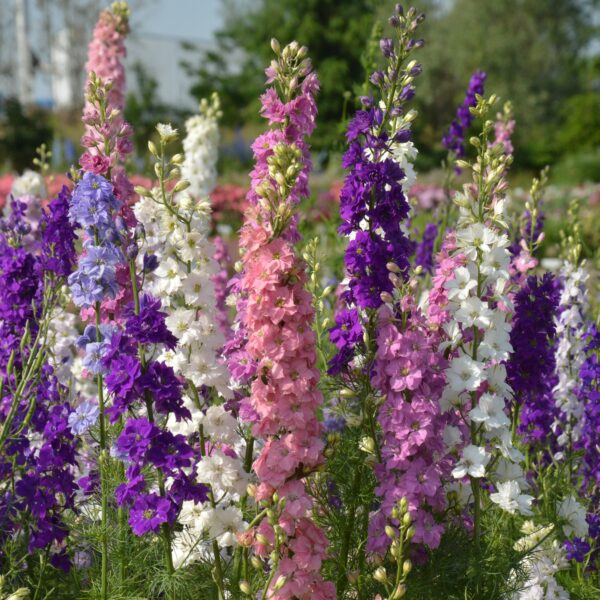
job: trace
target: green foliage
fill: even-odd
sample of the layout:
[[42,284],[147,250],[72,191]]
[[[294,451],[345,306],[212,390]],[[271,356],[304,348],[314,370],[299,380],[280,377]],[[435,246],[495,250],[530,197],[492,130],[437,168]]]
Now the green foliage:
[[572,97],[566,101],[563,112],[565,121],[557,135],[557,145],[565,152],[578,152],[600,150],[600,92],[586,92]]
[[[479,0],[455,0],[450,5],[440,2],[437,10],[429,11],[424,32],[426,45],[422,53],[423,73],[417,89],[421,115],[418,121],[417,146],[432,151],[439,142],[442,133],[452,118],[457,103],[461,102],[471,73],[480,68],[488,73],[486,88],[513,102],[517,127],[515,132],[516,162],[523,166],[542,167],[563,151],[556,143],[556,133],[565,125],[575,133],[573,125],[566,124],[563,108],[570,98],[585,90],[589,75],[582,60],[588,43],[595,33],[591,12],[599,4],[597,0],[502,0],[484,3]],[[580,117],[586,124],[599,117],[588,115]]]
[[126,120],[133,128],[133,140],[136,153],[140,157],[148,158],[147,147],[147,141],[155,136],[155,127],[157,122],[176,122],[181,120],[181,115],[177,118],[173,118],[173,109],[159,101],[157,92],[158,82],[146,69],[141,63],[136,63],[133,68],[137,85],[137,91],[128,94],[124,114]]
[[585,152],[576,152],[572,154],[567,154],[557,163],[553,169],[553,177],[555,181],[565,184],[572,185],[585,182],[600,182],[600,149],[594,152],[593,151]]
[[[463,97],[470,76],[477,68],[488,72],[487,88],[514,102],[517,124],[515,140],[517,166],[540,168],[575,147],[595,148],[598,144],[599,93],[588,88],[598,69],[585,58],[587,46],[597,30],[590,16],[600,3],[596,0],[501,0],[494,2],[475,0],[455,0],[450,3],[437,0],[415,0],[416,7],[428,15],[422,34],[427,43],[419,58],[424,67],[417,88],[417,101],[420,117],[415,123],[415,141],[420,150],[419,168],[428,169],[441,162],[441,138]],[[253,0],[249,2],[226,0],[226,25],[216,34],[217,48],[202,53],[200,61],[184,65],[193,79],[192,93],[199,99],[216,89],[222,98],[225,125],[236,125],[257,121],[260,107],[258,98],[264,87],[264,68],[270,59],[269,40],[274,36],[284,43],[296,39],[307,46],[323,86],[318,101],[320,119],[313,139],[316,149],[338,148],[343,135],[339,125],[340,116],[352,114],[356,102],[348,100],[361,92],[366,77],[376,67],[378,58],[377,37],[387,32],[381,25],[392,11],[392,1],[349,0],[341,4],[332,0]]]
[[[295,39],[308,47],[310,56],[321,81],[321,92],[318,97],[319,119],[314,136],[315,146],[322,147],[334,143],[337,135],[337,123],[343,111],[344,93],[364,80],[361,56],[374,22],[373,9],[383,3],[370,0],[347,0],[341,4],[333,0],[258,0],[249,5],[230,0],[226,5],[226,23],[217,34],[217,49],[203,53],[199,66],[187,64],[188,71],[195,80],[191,93],[199,99],[216,89],[222,99],[225,124],[234,125],[258,118],[259,104],[258,99],[264,88],[264,69],[271,59],[270,39],[275,36],[283,45]],[[385,1],[390,11],[393,4]]]
[[51,145],[52,139],[52,131],[49,125],[47,114],[38,108],[25,109],[18,100],[12,98],[5,101],[3,107],[4,113],[0,118],[0,164],[6,161],[10,163],[11,168],[19,173],[31,166],[31,162],[37,148],[43,144]]

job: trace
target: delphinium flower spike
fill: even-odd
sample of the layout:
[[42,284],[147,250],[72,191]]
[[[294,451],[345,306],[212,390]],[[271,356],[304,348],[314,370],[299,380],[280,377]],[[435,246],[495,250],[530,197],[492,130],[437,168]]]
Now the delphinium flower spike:
[[[320,570],[327,543],[325,535],[310,517],[313,503],[303,480],[323,462],[323,445],[317,413],[322,401],[315,364],[315,339],[311,327],[314,314],[309,294],[304,288],[306,277],[304,262],[296,255],[293,244],[298,238],[295,213],[296,205],[308,192],[308,176],[311,165],[306,137],[314,130],[316,111],[315,95],[319,85],[305,48],[294,42],[283,48],[274,40],[271,45],[277,57],[266,71],[270,86],[262,97],[262,113],[272,127],[254,142],[255,165],[251,174],[252,185],[248,198],[252,205],[247,211],[241,235],[242,271],[239,286],[246,303],[242,318],[247,337],[245,350],[256,365],[256,376],[250,384],[250,397],[242,399],[241,416],[253,424],[252,433],[260,441],[261,447],[253,468],[259,481],[253,495],[266,514],[251,531],[250,540],[266,580],[258,583],[258,598],[282,599],[335,598],[334,584],[322,581]],[[245,594],[253,597],[257,590],[255,581],[243,581]],[[271,557],[270,571],[264,570],[261,559]]]
[[[42,212],[37,235],[38,251],[34,254],[24,250],[21,237],[30,231],[22,219],[24,206],[15,200],[19,208],[0,224],[0,507],[0,520],[7,539],[25,542],[25,551],[31,553],[41,549],[54,567],[68,570],[70,563],[65,541],[68,531],[63,514],[74,506],[76,452],[74,439],[68,424],[70,408],[66,390],[58,381],[50,364],[51,349],[48,342],[48,332],[53,313],[60,300],[62,289],[75,261],[74,236],[67,217],[71,191],[64,187]],[[0,561],[4,562],[4,542],[0,550]]]
[[465,139],[467,132],[473,121],[474,117],[471,108],[475,107],[477,103],[477,95],[482,96],[484,92],[484,84],[487,77],[486,73],[482,71],[476,71],[471,77],[465,97],[462,104],[457,110],[456,115],[442,141],[444,147],[453,154],[454,158],[462,159],[465,155]]
[[[416,115],[415,110],[407,110],[406,104],[414,95],[414,79],[421,71],[421,66],[409,56],[424,43],[412,37],[423,17],[412,7],[404,13],[399,5],[390,20],[394,37],[379,41],[386,67],[371,74],[372,95],[360,98],[363,106],[349,123],[346,134],[349,145],[343,159],[343,165],[348,171],[340,194],[341,234],[350,237],[344,258],[346,275],[340,308],[335,317],[335,324],[330,330],[330,337],[336,348],[336,354],[329,364],[329,374],[340,376],[343,392],[350,399],[340,404],[340,410],[348,411],[362,423],[360,436],[374,453],[373,459],[381,465],[379,474],[384,477],[384,461],[376,429],[380,393],[373,379],[378,343],[384,339],[378,337],[379,310],[395,288],[391,275],[400,283],[408,277],[409,259],[414,250],[414,243],[407,237],[406,226],[410,208],[406,195],[416,176],[411,161],[416,157],[416,150],[412,144],[410,126]],[[352,537],[358,534],[353,526],[356,507],[355,498],[349,497],[347,522],[341,537],[337,590],[342,595],[348,583],[347,566]],[[371,468],[362,460],[358,464],[353,461],[354,481],[350,489],[368,484]],[[357,544],[363,544],[368,532],[359,530]],[[383,525],[380,518],[376,527],[378,537]],[[378,514],[385,519],[391,507]],[[384,376],[378,383],[387,388]]]
[[515,308],[510,335],[510,341],[513,351],[506,364],[507,372],[507,380],[513,391],[513,433],[518,432],[531,448],[536,448],[552,452],[557,449],[547,442],[553,438],[551,428],[557,415],[553,397],[552,389],[556,382],[555,373],[555,360],[553,346],[556,341],[556,329],[554,320],[557,312],[560,294],[560,284],[551,274],[547,273],[542,277],[529,276],[522,288],[517,291],[513,299]]
[[573,444],[580,440],[582,431],[584,407],[578,395],[580,370],[585,360],[585,350],[586,316],[589,309],[587,286],[589,275],[585,263],[581,258],[581,230],[578,218],[578,202],[573,200],[569,208],[567,233],[562,232],[562,246],[563,262],[560,273],[562,288],[559,306],[559,312],[556,318],[556,328],[558,339],[555,349],[557,383],[554,388],[554,398],[559,414],[553,425],[559,444],[564,452],[572,452]]
[[[183,420],[172,414],[166,426],[173,434],[186,437],[192,443],[199,439],[201,458],[189,474],[190,481],[202,484],[207,490],[205,502],[189,499],[182,502],[180,518],[182,529],[174,537],[174,567],[180,567],[198,561],[214,561],[215,582],[221,596],[225,593],[221,550],[238,545],[236,533],[244,531],[243,516],[235,501],[245,492],[249,479],[243,468],[243,442],[237,433],[238,423],[218,402],[229,399],[228,374],[218,355],[224,340],[216,320],[216,301],[212,278],[218,268],[213,257],[214,247],[208,239],[210,228],[210,207],[207,196],[191,196],[187,180],[178,180],[182,161],[190,163],[194,157],[184,159],[181,155],[168,156],[169,142],[175,141],[174,131],[168,138],[161,136],[159,146],[151,146],[158,169],[159,183],[151,190],[136,188],[141,197],[134,210],[143,231],[142,255],[138,256],[138,265],[144,274],[148,288],[161,298],[167,326],[174,332],[178,344],[162,352],[161,358],[185,381],[183,401],[190,418]],[[151,261],[159,264],[157,269],[146,268]],[[195,160],[204,160],[204,153],[199,153]],[[202,165],[195,165],[194,169],[202,172]]]
[[444,406],[449,410],[458,411],[468,429],[463,443],[461,458],[453,470],[453,476],[462,483],[470,482],[474,507],[474,539],[478,547],[481,533],[482,477],[491,478],[497,490],[489,498],[511,513],[531,514],[532,497],[522,493],[522,485],[517,478],[494,481],[487,468],[490,463],[503,459],[518,467],[523,456],[513,443],[506,406],[512,395],[504,364],[512,351],[507,310],[512,306],[507,294],[509,259],[503,196],[506,189],[505,173],[512,160],[501,145],[489,146],[487,140],[494,123],[485,119],[496,98],[486,100],[477,95],[477,106],[471,108],[472,114],[484,120],[482,133],[470,140],[478,153],[475,166],[459,159],[458,166],[472,170],[473,182],[464,186],[462,193],[455,194],[454,201],[459,210],[454,253],[465,256],[465,266],[456,270],[455,278],[446,283],[449,301],[448,309],[454,328],[450,349],[456,351],[446,371],[447,383],[443,398]]

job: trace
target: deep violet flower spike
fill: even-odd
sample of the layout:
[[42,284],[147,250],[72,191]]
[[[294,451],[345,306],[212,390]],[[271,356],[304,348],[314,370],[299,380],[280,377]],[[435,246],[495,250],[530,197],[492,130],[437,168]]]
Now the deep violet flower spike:
[[523,287],[517,293],[514,299],[515,310],[510,338],[513,353],[506,365],[508,382],[514,392],[514,401],[520,405],[520,419],[519,432],[530,444],[535,445],[552,437],[551,427],[556,415],[552,394],[552,389],[555,384],[555,361],[553,347],[555,342],[556,332],[554,317],[557,313],[560,295],[560,284],[553,275],[547,273],[540,279],[534,276],[530,276]]
[[482,71],[476,71],[472,76],[462,105],[457,110],[456,117],[452,122],[448,131],[442,139],[443,146],[458,158],[463,158],[465,154],[465,139],[466,133],[472,122],[473,118],[469,109],[477,104],[476,95],[483,95],[484,91],[484,84],[487,77],[486,73]]
[[[410,211],[407,195],[414,176],[410,163],[417,153],[411,141],[410,125],[413,117],[407,117],[406,105],[414,93],[413,86],[398,86],[397,81],[410,73],[418,74],[421,69],[415,69],[414,62],[403,64],[412,51],[411,33],[419,22],[394,14],[393,27],[402,29],[401,41],[396,48],[390,48],[391,39],[383,39],[380,46],[388,68],[375,73],[370,80],[374,87],[371,108],[357,111],[347,127],[348,148],[343,157],[343,167],[348,170],[340,195],[341,234],[350,238],[344,257],[348,283],[341,296],[347,308],[353,310],[360,319],[359,327],[363,327],[366,311],[378,309],[382,304],[381,293],[390,293],[394,290],[387,265],[394,262],[401,276],[408,276],[409,258],[414,252],[414,244],[405,234],[405,223]],[[329,364],[329,374],[341,373],[352,360],[358,339],[354,323],[346,333],[348,314],[342,311],[329,334],[338,351]],[[403,65],[398,72],[398,62]]]

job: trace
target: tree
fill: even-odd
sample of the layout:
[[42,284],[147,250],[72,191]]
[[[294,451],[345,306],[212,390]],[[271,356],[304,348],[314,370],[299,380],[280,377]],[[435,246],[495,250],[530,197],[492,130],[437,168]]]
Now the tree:
[[431,148],[438,143],[443,129],[450,121],[456,106],[461,101],[471,73],[480,68],[488,73],[486,92],[495,92],[503,99],[513,101],[517,123],[515,148],[521,164],[537,167],[555,159],[561,149],[556,143],[556,135],[564,121],[564,104],[575,94],[585,90],[585,76],[580,64],[596,31],[592,14],[600,6],[598,0],[495,0],[489,3],[478,0],[456,0],[448,7],[440,6],[439,10],[430,15],[428,27],[424,31],[426,45],[422,53],[423,75],[416,89],[422,112],[419,121],[427,123],[427,130],[421,132],[420,141]]
[[136,91],[127,94],[124,116],[127,122],[133,126],[133,140],[137,154],[141,157],[147,157],[147,147],[148,141],[155,133],[156,123],[160,121],[169,121],[166,117],[170,111],[159,99],[157,94],[158,82],[139,61],[133,68],[136,79]]
[[36,149],[43,143],[50,147],[52,142],[52,131],[48,123],[48,116],[43,110],[33,107],[24,108],[16,98],[8,98],[0,108],[0,113],[3,117],[0,121],[0,165],[4,160],[8,161],[12,169],[20,173],[27,168],[31,168]]
[[258,118],[259,103],[258,99],[264,88],[264,69],[272,59],[270,40],[275,36],[283,45],[295,39],[309,48],[309,53],[323,86],[318,98],[319,119],[313,142],[317,148],[332,144],[337,135],[337,125],[342,114],[345,93],[365,78],[360,58],[369,37],[374,21],[376,8],[387,4],[389,13],[394,3],[371,0],[302,0],[255,0],[249,3],[238,0],[226,0],[225,5],[225,25],[216,35],[217,49],[203,53],[199,67],[188,63],[186,67],[195,81],[191,91],[199,99],[216,90],[222,99],[225,125],[238,125]]

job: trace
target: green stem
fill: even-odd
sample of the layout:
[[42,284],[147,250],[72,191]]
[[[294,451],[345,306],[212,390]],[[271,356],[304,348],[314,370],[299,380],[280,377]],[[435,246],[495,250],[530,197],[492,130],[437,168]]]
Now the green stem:
[[[224,600],[225,598],[224,579],[219,547],[216,538],[212,543],[214,559],[215,564],[213,574],[213,578],[217,587],[219,600]],[[216,509],[216,504],[212,487],[213,486],[208,485],[209,492],[208,492],[210,504],[212,509]],[[200,442],[201,454],[204,454],[205,440],[203,426],[200,424]]]
[[[102,374],[98,374],[97,379],[97,388],[99,407],[100,442],[100,453],[101,457],[100,464],[101,504],[101,600],[108,600],[108,493],[106,477],[106,463],[107,458],[106,451],[106,434],[105,407],[103,391],[103,378]],[[100,330],[101,318],[101,305],[98,300],[95,305],[96,341],[101,343],[101,334]]]
[[515,402],[512,421],[512,441],[514,445],[517,435],[517,429],[519,421],[520,405],[516,400]]
[[261,596],[261,600],[266,600],[268,591],[275,574],[278,568],[279,558],[280,560],[279,551],[280,551],[279,544],[279,537],[275,531],[275,542],[274,551],[275,559],[272,564],[270,573],[265,585],[263,592]]
[[[171,531],[170,526],[166,523],[161,524],[161,532],[163,541],[167,573],[171,576],[174,572],[174,568],[172,556],[172,550]],[[138,286],[134,260],[130,260],[129,264],[134,302],[134,311],[135,315],[140,315],[140,306]],[[155,423],[153,408],[152,396],[149,391],[144,391],[144,398],[148,419],[150,423]],[[162,469],[157,468],[157,481],[159,492],[161,497],[166,497],[166,492],[164,480],[164,475]],[[143,374],[146,370],[147,366],[143,345],[138,343],[138,353]],[[173,588],[172,596],[173,600],[176,600],[175,591]]]
[[471,485],[473,493],[474,503],[474,541],[476,550],[479,554],[480,548],[481,526],[480,522],[481,520],[481,508],[480,485],[479,478],[470,477]]
[[245,472],[250,473],[252,466],[253,451],[254,443],[254,437],[251,436],[247,442],[245,455],[244,460],[244,468]]
[[360,490],[362,475],[362,465],[358,463],[355,467],[350,499],[351,503],[350,507],[350,511],[344,531],[340,553],[340,564],[337,582],[338,597],[342,598],[348,582],[347,573],[347,566],[351,539],[354,528],[356,513],[357,498]]

